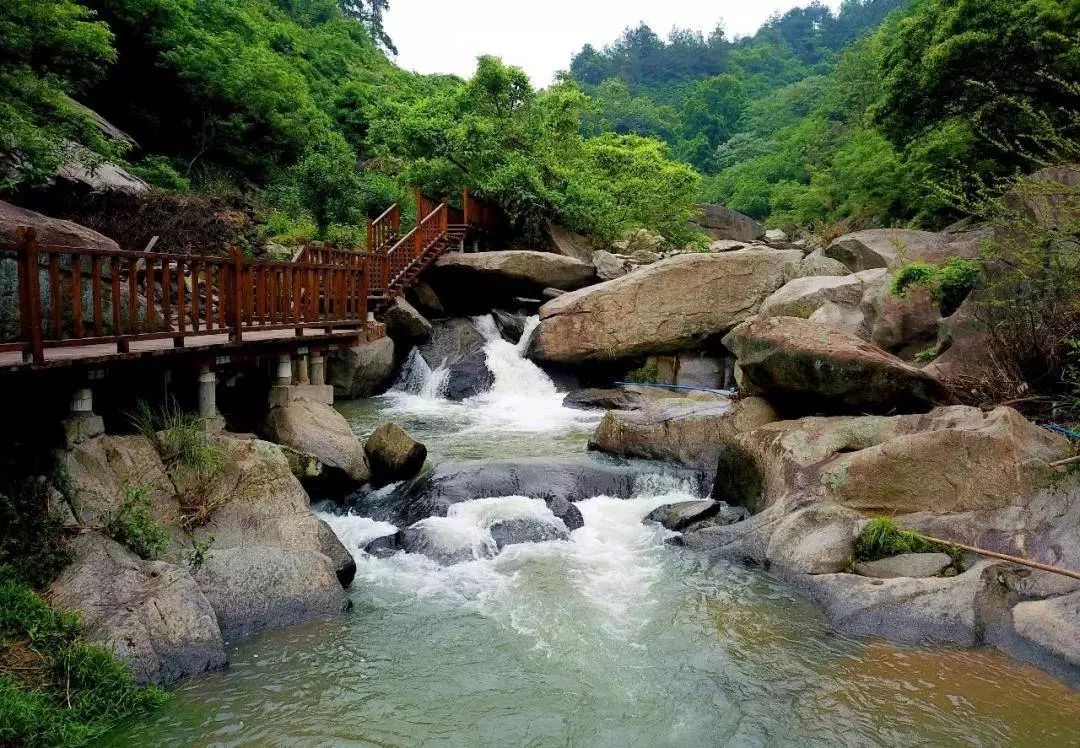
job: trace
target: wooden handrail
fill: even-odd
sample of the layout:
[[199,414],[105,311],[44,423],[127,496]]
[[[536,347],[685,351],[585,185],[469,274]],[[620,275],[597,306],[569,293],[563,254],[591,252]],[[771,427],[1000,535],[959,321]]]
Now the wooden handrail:
[[368,266],[366,254],[327,249],[309,250],[301,262],[260,262],[244,259],[234,247],[227,258],[218,257],[38,244],[33,229],[19,229],[14,247],[0,247],[0,252],[13,252],[16,256],[21,331],[16,341],[0,341],[0,350],[20,350],[28,361],[43,362],[48,348],[115,344],[118,353],[128,352],[133,341],[171,339],[176,347],[183,347],[186,337],[217,334],[239,343],[246,331],[294,328],[299,336],[309,327],[357,327],[367,324]]

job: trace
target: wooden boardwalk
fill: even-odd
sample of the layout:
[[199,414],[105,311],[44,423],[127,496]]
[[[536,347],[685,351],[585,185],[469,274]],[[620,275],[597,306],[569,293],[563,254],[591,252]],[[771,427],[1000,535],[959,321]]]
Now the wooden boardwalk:
[[41,244],[32,228],[20,229],[15,245],[0,245],[0,257],[15,255],[18,279],[19,333],[0,340],[0,372],[103,364],[141,358],[187,356],[208,360],[314,346],[317,350],[354,345],[383,336],[384,330],[374,317],[412,285],[427,266],[452,246],[461,246],[469,235],[489,230],[497,219],[495,210],[465,191],[460,210],[416,193],[418,221],[401,236],[400,207],[395,204],[369,224],[367,252],[306,247],[288,262],[261,262],[242,258],[235,248],[228,258]]

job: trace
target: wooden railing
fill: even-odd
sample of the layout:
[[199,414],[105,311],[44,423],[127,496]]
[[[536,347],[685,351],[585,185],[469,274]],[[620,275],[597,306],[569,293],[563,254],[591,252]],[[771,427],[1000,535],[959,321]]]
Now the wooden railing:
[[389,247],[400,237],[400,207],[398,203],[394,203],[378,217],[368,222],[368,228],[367,247],[369,252],[374,253]]
[[358,261],[286,262],[261,263],[243,259],[235,249],[228,258],[62,246],[38,245],[33,229],[19,229],[16,246],[0,246],[0,255],[14,252],[18,275],[19,331],[16,340],[0,341],[0,351],[22,351],[25,359],[42,362],[46,348],[115,344],[118,353],[128,352],[133,342],[171,338],[175,347],[182,347],[187,337],[227,334],[229,341],[241,342],[245,332],[294,328],[299,336],[309,327],[356,327],[366,323],[368,290],[367,266],[362,254]]
[[409,268],[437,244],[444,239],[447,233],[447,207],[445,203],[439,203],[416,224],[417,225],[384,253],[374,256],[378,269],[378,288],[385,294],[401,283]]

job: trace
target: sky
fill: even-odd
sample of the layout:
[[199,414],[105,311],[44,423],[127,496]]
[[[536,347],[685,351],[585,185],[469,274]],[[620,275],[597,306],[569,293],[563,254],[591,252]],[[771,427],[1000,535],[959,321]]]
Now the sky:
[[[476,56],[490,53],[524,69],[538,88],[550,84],[556,71],[568,68],[572,56],[587,42],[599,49],[614,40],[627,27],[643,21],[664,38],[673,26],[702,30],[706,35],[721,21],[729,37],[752,34],[774,12],[810,3],[804,0],[527,0],[391,0],[383,25],[399,50],[397,61],[403,67],[423,73],[452,73],[468,78],[475,69]],[[841,0],[824,0],[835,11]]]

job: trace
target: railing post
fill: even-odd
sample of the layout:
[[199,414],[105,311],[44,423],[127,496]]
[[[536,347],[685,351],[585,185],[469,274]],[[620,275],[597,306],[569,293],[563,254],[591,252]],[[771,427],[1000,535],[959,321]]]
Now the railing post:
[[415,224],[418,229],[424,217],[423,214],[423,197],[420,189],[418,186],[415,190],[416,218]]
[[369,253],[373,251],[375,247],[374,228],[372,218],[367,218],[367,248]]
[[228,315],[230,327],[229,342],[237,343],[242,342],[242,321],[241,288],[243,273],[243,261],[239,251],[235,246],[230,248],[229,282],[226,289]]
[[463,187],[463,194],[462,202],[463,208],[463,224],[468,227],[469,223],[469,191],[467,187]]
[[[32,360],[39,363],[44,361],[43,344],[43,334],[41,328],[41,308],[40,281],[38,267],[36,233],[33,228],[27,227],[18,230],[17,262],[21,312],[20,316],[23,337],[30,346],[23,354],[24,361]],[[58,299],[51,299],[54,305],[58,303]]]

